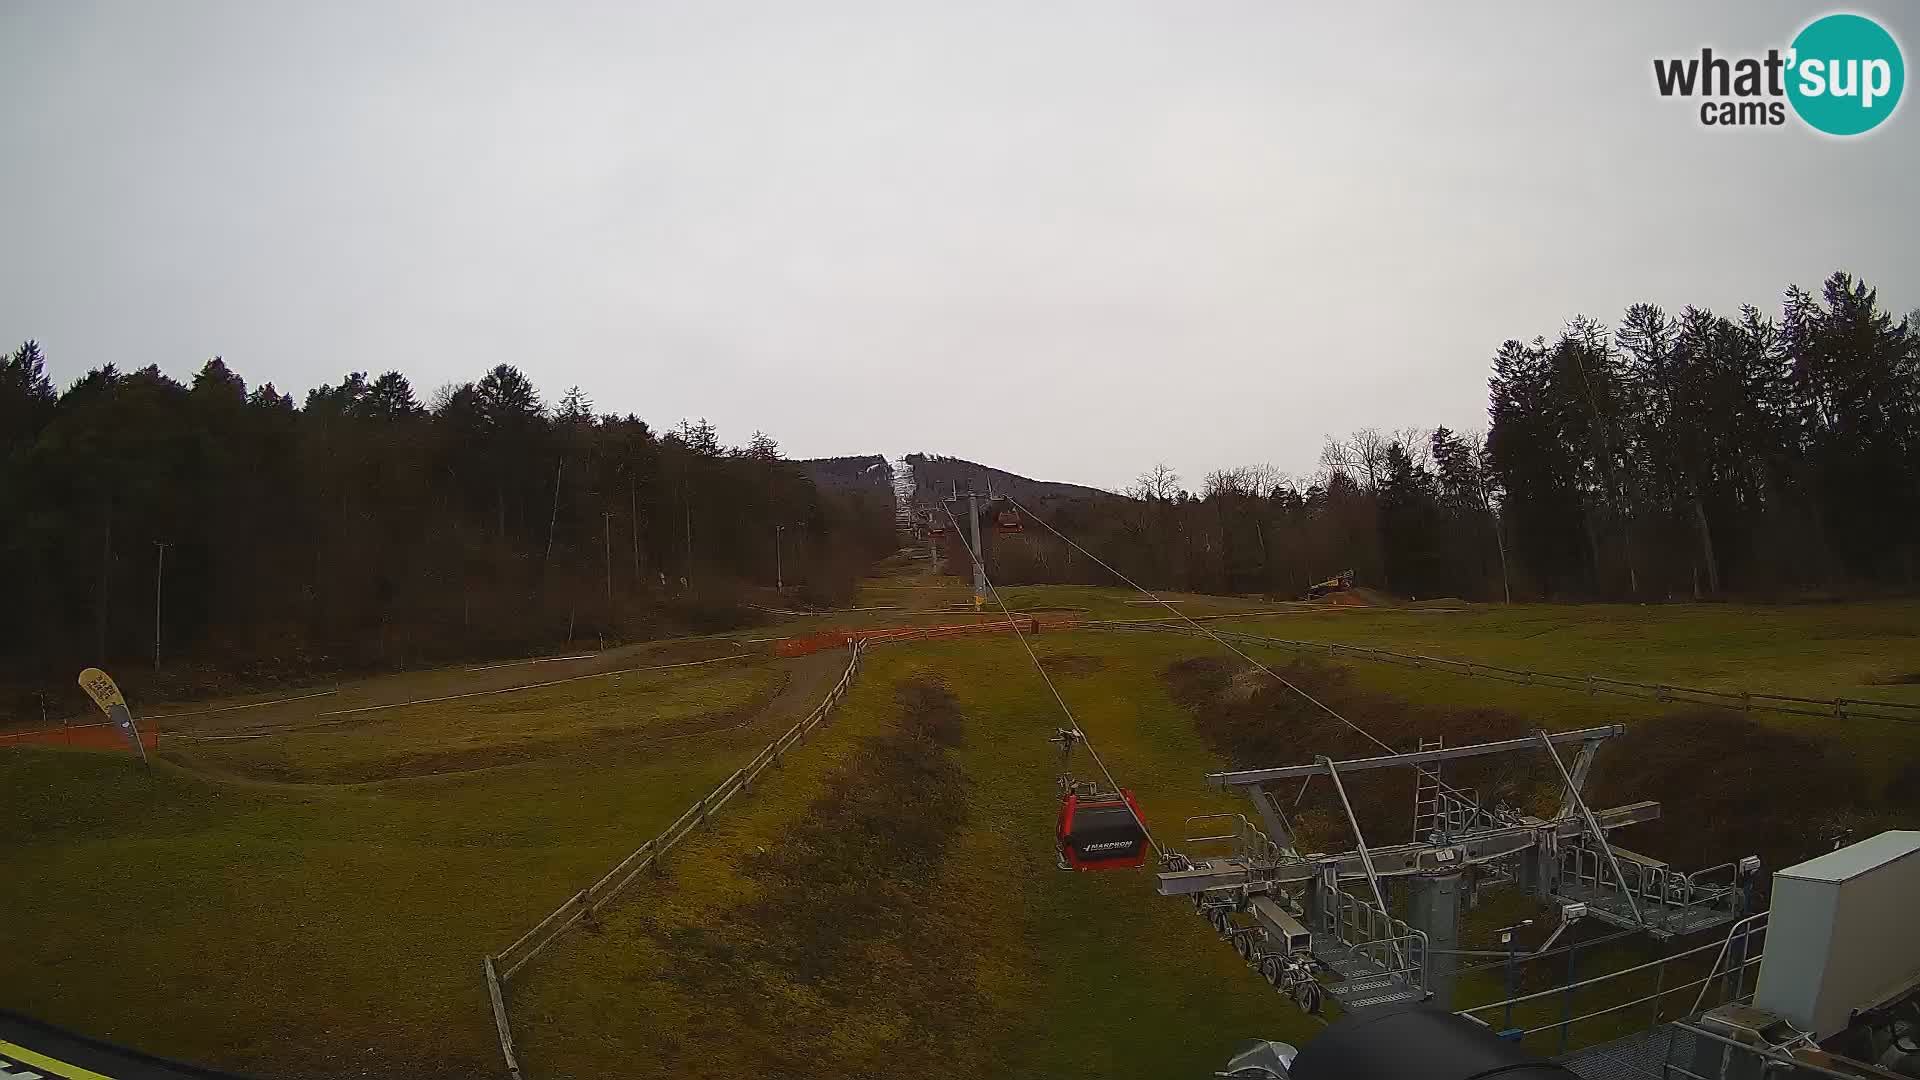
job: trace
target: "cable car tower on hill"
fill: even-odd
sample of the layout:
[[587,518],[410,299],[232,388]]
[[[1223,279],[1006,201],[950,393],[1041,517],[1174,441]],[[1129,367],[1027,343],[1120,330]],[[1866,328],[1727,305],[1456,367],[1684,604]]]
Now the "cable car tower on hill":
[[[1611,844],[1610,831],[1659,818],[1660,804],[1648,800],[1595,811],[1584,802],[1583,789],[1597,749],[1625,728],[1615,725],[1451,748],[1425,740],[1418,751],[1343,761],[1320,756],[1311,764],[1209,774],[1210,785],[1244,791],[1252,799],[1260,825],[1237,813],[1190,818],[1187,844],[1214,853],[1205,858],[1174,855],[1157,878],[1161,895],[1186,897],[1261,975],[1311,1013],[1318,1011],[1322,993],[1351,1008],[1427,999],[1450,1009],[1458,964],[1460,920],[1484,886],[1517,885],[1544,904],[1559,908],[1561,922],[1540,952],[1580,919],[1591,918],[1663,941],[1731,923],[1745,916],[1759,862],[1756,856],[1689,874]],[[1562,779],[1560,804],[1550,819],[1479,804],[1473,792],[1448,786],[1441,772],[1448,761],[1542,750]],[[1345,777],[1387,767],[1417,771],[1410,841],[1370,847],[1347,797]],[[1290,781],[1308,782],[1323,776],[1333,786],[1354,835],[1355,849],[1335,854],[1302,853],[1276,787]],[[1405,919],[1395,914],[1390,893],[1398,881],[1406,893]],[[1570,767],[1561,748],[1573,750]]]
[[[971,480],[965,492],[960,492],[955,481],[952,493],[945,501],[950,520],[955,506],[964,498],[966,502],[968,528],[971,533],[971,542],[966,545],[972,568],[972,595],[976,610],[982,607],[991,588],[985,565],[985,550],[982,545],[980,531],[980,496],[972,489]],[[995,530],[1003,535],[1020,535],[1024,531],[1020,514],[1012,510],[994,512]],[[986,498],[990,513],[995,503],[1000,501],[993,493],[989,484]]]

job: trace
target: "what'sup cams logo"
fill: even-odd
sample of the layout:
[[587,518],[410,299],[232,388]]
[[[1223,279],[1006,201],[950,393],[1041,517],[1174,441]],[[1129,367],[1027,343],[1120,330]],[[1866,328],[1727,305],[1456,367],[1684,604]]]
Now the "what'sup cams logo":
[[1898,43],[1882,25],[1862,15],[1843,13],[1824,16],[1803,27],[1785,50],[1769,49],[1764,57],[1726,57],[1704,47],[1698,56],[1654,59],[1655,85],[1661,97],[1699,99],[1699,123],[1712,127],[1784,125],[1789,105],[1800,120],[1818,132],[1834,136],[1856,136],[1877,128],[1895,112],[1904,88],[1904,62]]

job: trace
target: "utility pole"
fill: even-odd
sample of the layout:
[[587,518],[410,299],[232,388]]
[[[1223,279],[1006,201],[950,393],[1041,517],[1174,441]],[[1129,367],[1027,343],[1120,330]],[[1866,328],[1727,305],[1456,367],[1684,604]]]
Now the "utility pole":
[[783,575],[783,567],[781,547],[781,536],[785,526],[776,524],[775,528],[776,534],[776,591],[783,591],[784,586]]
[[629,474],[630,490],[630,521],[632,548],[633,574],[634,587],[639,588],[641,580],[641,573],[639,539],[639,523],[637,515],[637,504],[636,483],[630,462]]
[[169,542],[154,541],[158,556],[157,561],[155,591],[154,658],[154,669],[157,674],[161,669],[161,638],[162,620],[161,616],[162,586],[164,571],[164,557],[166,548],[173,545]]
[[969,519],[972,542],[973,570],[973,593],[976,610],[982,605],[987,591],[979,528],[976,496],[970,486],[967,494]]
[[611,576],[611,515],[609,511],[603,511],[603,538],[605,553],[605,581],[608,617],[611,621],[613,609],[613,594]]
[[683,504],[686,552],[685,585],[686,589],[691,593],[693,577],[693,553],[691,527],[690,495],[683,478]]

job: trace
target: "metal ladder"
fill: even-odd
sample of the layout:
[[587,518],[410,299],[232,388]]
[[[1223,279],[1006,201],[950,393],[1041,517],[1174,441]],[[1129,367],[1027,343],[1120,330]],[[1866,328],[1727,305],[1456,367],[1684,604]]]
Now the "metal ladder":
[[[1433,832],[1441,829],[1445,818],[1441,801],[1443,787],[1441,782],[1438,763],[1416,766],[1413,814],[1413,841],[1418,842]],[[1421,752],[1444,749],[1444,737],[1427,738],[1422,736],[1417,747]]]

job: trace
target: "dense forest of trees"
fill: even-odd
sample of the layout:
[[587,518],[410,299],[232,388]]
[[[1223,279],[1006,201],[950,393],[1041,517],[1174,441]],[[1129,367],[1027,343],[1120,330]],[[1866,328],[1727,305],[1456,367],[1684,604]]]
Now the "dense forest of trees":
[[502,364],[474,383],[444,387],[423,403],[401,373],[351,374],[296,401],[270,384],[252,388],[216,357],[183,386],[154,367],[128,372],[102,366],[56,394],[36,343],[0,357],[0,589],[8,604],[0,628],[0,679],[12,685],[65,685],[82,665],[117,662],[136,679],[154,657],[155,605],[161,605],[161,655],[185,678],[198,664],[268,675],[409,664],[578,642],[614,641],[739,624],[743,590],[774,585],[778,542],[787,584],[804,601],[841,602],[868,561],[893,550],[891,497],[822,492],[763,435],[730,450],[704,420],[661,434],[634,416],[600,415],[577,387],[549,406],[519,369]]
[[[1900,320],[1880,308],[1874,289],[1836,273],[1818,296],[1790,288],[1778,320],[1748,306],[1731,318],[1690,306],[1673,315],[1647,303],[1631,307],[1614,329],[1576,317],[1555,340],[1507,341],[1494,355],[1486,436],[1446,430],[1366,431],[1328,441],[1315,475],[1297,479],[1266,465],[1215,471],[1191,492],[1166,465],[1147,472],[1124,498],[1050,499],[1032,508],[1144,585],[1204,591],[1290,595],[1342,569],[1355,569],[1361,583],[1419,597],[1657,600],[1910,589],[1920,582],[1920,313]],[[999,580],[1107,582],[1107,577],[1038,528],[990,539]]]
[[[269,385],[250,388],[217,357],[183,385],[155,369],[96,368],[58,394],[32,341],[0,360],[0,682],[64,685],[82,665],[151,659],[159,604],[161,651],[177,672],[213,666],[268,675],[409,664],[583,641],[618,640],[736,624],[744,591],[774,583],[777,551],[800,600],[830,605],[847,597],[861,568],[893,547],[888,493],[864,458],[858,475],[823,486],[764,435],[729,450],[703,420],[660,434],[634,416],[600,415],[577,387],[549,405],[512,365],[420,400],[403,375],[353,373],[296,401]],[[1634,305],[1613,328],[1577,317],[1554,340],[1508,341],[1494,353],[1487,434],[1414,429],[1330,439],[1311,477],[1258,466],[1213,471],[1191,491],[1169,467],[1155,467],[1125,497],[1062,485],[1028,486],[1033,508],[1146,585],[1204,591],[1290,595],[1342,569],[1400,595],[1634,600],[1912,589],[1920,580],[1920,318],[1891,316],[1868,285],[1835,273],[1818,296],[1790,288],[1779,316]],[[997,580],[1107,582],[1106,575],[1037,527],[1017,536],[986,533]],[[932,487],[966,462],[918,457]]]

